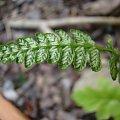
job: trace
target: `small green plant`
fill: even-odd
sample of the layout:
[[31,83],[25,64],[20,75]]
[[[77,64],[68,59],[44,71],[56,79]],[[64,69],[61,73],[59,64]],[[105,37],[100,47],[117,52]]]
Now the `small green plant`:
[[120,87],[118,86],[113,86],[110,80],[99,79],[101,80],[97,81],[97,88],[86,87],[82,90],[73,92],[72,97],[72,98],[78,106],[84,107],[83,108],[84,110],[88,112],[96,112],[96,116],[98,120],[107,120],[111,117],[115,119],[113,120],[120,120]]
[[[65,69],[68,67],[72,64],[73,64],[75,69],[79,71],[82,71],[86,66],[87,61],[89,63],[92,70],[96,72],[101,70],[101,62],[100,51],[106,51],[110,53],[110,58],[109,63],[111,76],[113,80],[116,80],[120,66],[120,61],[119,63],[120,56],[120,52],[116,49],[114,48],[111,40],[108,41],[108,45],[105,47],[96,45],[94,41],[91,38],[91,37],[84,33],[78,30],[72,29],[70,30],[72,38],[67,33],[62,30],[56,30],[55,33],[48,33],[44,34],[38,33],[35,34],[35,38],[27,37],[23,38],[19,38],[15,41],[8,43],[4,45],[0,45],[0,62],[5,63],[15,61],[19,64],[24,64],[26,68],[27,67],[31,67],[35,63],[39,64],[43,63],[46,59],[50,64],[59,63],[57,64],[61,67],[59,68]],[[119,75],[120,77],[120,73],[119,71]]]

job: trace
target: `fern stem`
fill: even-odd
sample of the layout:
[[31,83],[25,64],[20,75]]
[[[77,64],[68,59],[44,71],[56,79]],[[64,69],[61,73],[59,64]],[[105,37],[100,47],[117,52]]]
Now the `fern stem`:
[[114,53],[115,55],[120,56],[120,51],[116,50],[117,49],[112,49],[104,47],[105,46],[96,45],[96,48],[101,51],[105,51]]
[[120,84],[120,56],[119,58],[118,62],[119,60],[118,65],[118,81]]
[[[74,47],[72,48],[79,47],[80,46],[85,48],[88,49],[94,46],[95,47],[100,51],[112,52],[113,53],[118,56],[120,56],[120,51],[115,49],[108,48],[100,45],[95,45],[85,44],[75,43],[71,43],[69,44],[63,44],[55,45],[51,45],[49,44],[45,46],[43,45],[39,45],[35,48],[32,49],[34,49],[44,47],[51,48],[49,47],[55,46],[62,47],[69,46]],[[2,46],[1,44],[0,46]],[[29,51],[29,48],[28,49]]]
[[[92,47],[93,47],[93,45],[87,44],[73,43],[69,43],[71,44],[66,44],[52,45],[47,45],[46,47],[50,47],[54,46],[65,47],[66,45],[69,46],[74,47],[72,48],[80,46],[85,48],[88,49]],[[120,51],[115,49],[111,49],[100,45],[94,45],[94,47],[95,47],[100,51],[112,52],[113,53],[118,56],[120,56]],[[38,47],[45,47],[45,46],[38,45],[40,46]]]

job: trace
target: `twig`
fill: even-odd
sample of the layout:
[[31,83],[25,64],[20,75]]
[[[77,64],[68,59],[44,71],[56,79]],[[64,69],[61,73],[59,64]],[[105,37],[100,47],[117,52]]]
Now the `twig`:
[[9,102],[6,100],[0,95],[0,120],[30,120],[25,116],[16,108]]
[[65,18],[58,19],[44,20],[30,20],[26,19],[16,20],[10,20],[5,23],[7,24],[11,27],[18,28],[37,28],[45,26],[45,25],[51,27],[56,27],[70,25],[87,24],[85,23],[96,24],[110,24],[119,25],[120,23],[120,17],[69,17]]
[[86,24],[90,23],[88,24],[101,24],[116,25],[120,25],[120,17],[67,17],[65,18],[58,19],[44,20],[35,20],[21,19],[17,20],[13,19],[15,20],[4,21],[5,25],[6,25],[6,29],[8,38],[9,40],[12,36],[11,37],[11,32],[10,28],[20,28],[18,29],[22,28],[21,29],[25,28],[32,29],[38,29],[42,32],[44,33],[48,32],[52,32],[51,26],[52,27],[58,27],[70,25],[75,25]]

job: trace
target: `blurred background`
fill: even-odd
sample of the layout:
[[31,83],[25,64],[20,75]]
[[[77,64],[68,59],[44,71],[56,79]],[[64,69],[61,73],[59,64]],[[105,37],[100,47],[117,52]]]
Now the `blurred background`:
[[[119,49],[120,43],[120,0],[0,0],[0,44],[3,44],[12,40],[16,40],[18,38],[26,36],[30,36],[34,37],[35,32],[40,32],[44,33],[53,31],[60,28],[64,30],[69,33],[69,29],[72,28],[79,29],[89,34],[92,38],[97,44],[106,45],[107,39],[112,38],[115,46]],[[103,75],[107,79],[111,79],[109,74],[108,65],[108,54],[102,52],[103,64],[103,68],[101,72],[95,73],[91,71],[88,66],[83,72],[76,72],[71,65],[67,70],[60,70],[57,65],[50,65],[46,62],[43,64],[35,65],[29,69],[25,69],[24,65],[19,65],[14,62],[7,64],[0,64],[0,94],[2,95],[15,106],[32,120],[96,120],[95,115],[93,114],[87,113],[81,108],[77,106],[71,99],[71,93],[75,90],[83,88],[87,85],[96,86],[94,81]]]

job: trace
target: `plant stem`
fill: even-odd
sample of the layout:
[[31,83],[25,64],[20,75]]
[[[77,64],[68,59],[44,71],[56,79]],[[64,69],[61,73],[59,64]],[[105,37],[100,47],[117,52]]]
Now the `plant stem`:
[[101,51],[105,51],[114,53],[115,55],[120,56],[120,51],[119,50],[107,48],[103,46],[100,46],[96,45],[96,48]]
[[[67,46],[76,47],[80,46],[85,48],[88,49],[92,47],[96,47],[99,51],[104,51],[111,52],[118,56],[120,56],[120,51],[114,48],[114,49],[109,48],[99,45],[87,44],[81,43],[77,43],[71,42],[73,43],[61,44],[51,45],[49,44],[44,46],[39,44],[37,47],[38,48],[43,47],[47,47],[58,46],[63,47]],[[0,46],[4,46],[2,45],[0,45]],[[28,47],[28,49],[29,49],[29,48]],[[35,47],[35,49],[36,49],[36,48]]]
[[118,65],[119,63],[118,68],[118,81],[120,84],[120,71],[119,73],[120,69],[120,58],[119,56],[119,60]]
[[[69,43],[71,44],[66,44],[52,45],[47,45],[47,47],[58,46],[63,47],[67,46],[76,47],[81,46],[88,49],[94,46],[95,47],[100,51],[104,51],[111,52],[118,56],[120,56],[120,51],[116,49],[113,49],[109,48],[99,45],[86,44],[80,43]],[[42,46],[38,45],[40,46],[38,47],[44,47]]]

